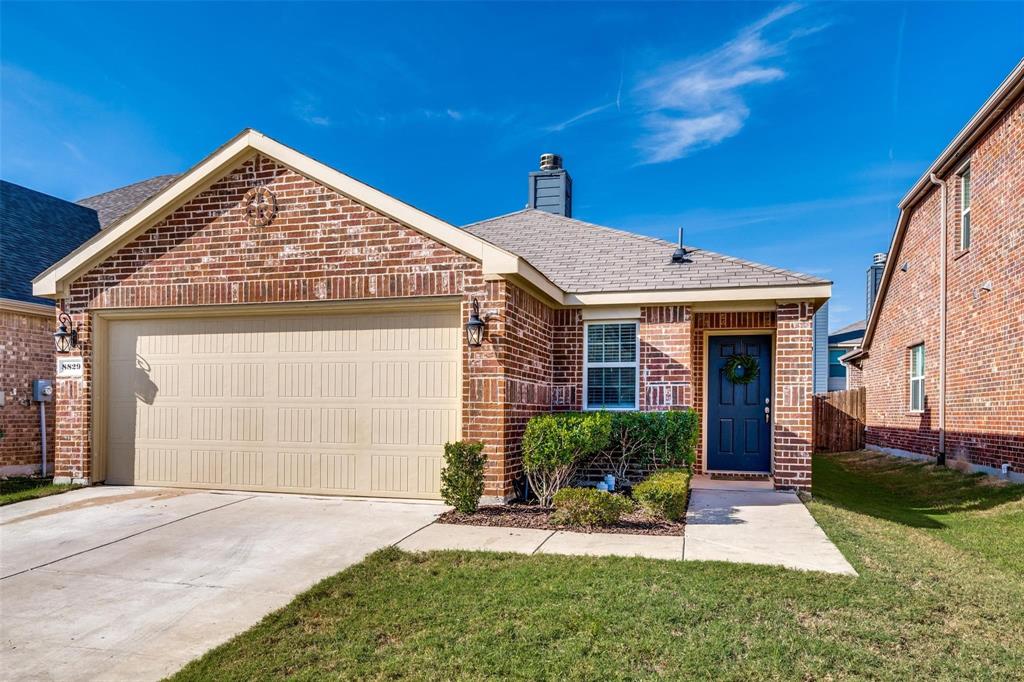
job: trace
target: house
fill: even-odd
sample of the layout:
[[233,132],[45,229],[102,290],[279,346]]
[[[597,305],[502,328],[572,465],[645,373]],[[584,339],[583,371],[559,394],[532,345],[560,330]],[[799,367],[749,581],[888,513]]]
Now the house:
[[869,319],[861,347],[844,355],[844,361],[861,369],[866,390],[866,441],[869,447],[894,454],[938,459],[955,458],[974,468],[1024,476],[1024,255],[1024,103],[1024,64],[1022,60],[903,198],[876,304]]
[[871,265],[867,268],[865,304],[866,318],[842,327],[828,335],[828,391],[840,391],[861,386],[861,372],[856,368],[848,365],[841,360],[843,356],[860,346],[863,338],[867,319],[876,300],[886,259],[886,253],[875,253]]
[[0,181],[0,432],[0,476],[31,475],[41,472],[44,446],[52,453],[54,429],[54,411],[33,398],[33,380],[53,380],[55,372],[54,324],[55,314],[54,301],[32,295],[32,279],[56,260],[67,254],[99,230],[97,215],[94,210],[5,181]]
[[[839,391],[857,387],[858,383],[854,377],[848,375],[851,371],[841,360],[842,356],[859,346],[863,338],[866,320],[859,320],[830,333],[828,337],[828,391]],[[852,374],[856,375],[857,371],[853,370]]]
[[552,154],[530,176],[529,208],[459,229],[252,130],[244,131],[35,279],[34,293],[56,300],[74,320],[83,373],[57,379],[57,472],[61,480],[422,498],[437,498],[444,442],[460,438],[485,442],[488,460],[485,496],[508,500],[521,473],[520,438],[528,418],[551,410],[696,408],[705,420],[697,469],[770,476],[778,488],[807,489],[811,482],[812,315],[830,295],[830,281],[573,219],[571,177]]

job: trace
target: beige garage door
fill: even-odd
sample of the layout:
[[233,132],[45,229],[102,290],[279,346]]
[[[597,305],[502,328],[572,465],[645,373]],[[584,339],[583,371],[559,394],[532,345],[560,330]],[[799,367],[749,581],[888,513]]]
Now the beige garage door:
[[413,312],[300,316],[119,320],[108,323],[107,483],[423,498],[437,498],[444,442],[458,438],[461,336],[457,309]]

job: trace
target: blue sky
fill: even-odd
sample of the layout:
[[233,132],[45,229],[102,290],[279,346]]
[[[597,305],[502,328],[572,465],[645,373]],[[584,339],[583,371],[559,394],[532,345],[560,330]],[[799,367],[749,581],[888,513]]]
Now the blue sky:
[[1024,3],[750,4],[301,4],[1,3],[0,20],[0,171],[5,179],[72,200],[158,174],[183,171],[246,126],[252,127],[457,225],[522,208],[526,199],[526,175],[542,152],[560,152],[574,178],[576,217],[674,240],[679,225],[693,245],[834,279],[832,328],[863,317],[864,272],[873,253],[887,249],[898,200],[1024,54]]

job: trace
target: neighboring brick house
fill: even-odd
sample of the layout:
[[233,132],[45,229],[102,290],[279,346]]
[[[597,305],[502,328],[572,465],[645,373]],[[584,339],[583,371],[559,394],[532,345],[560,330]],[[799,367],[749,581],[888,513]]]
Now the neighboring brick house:
[[[43,437],[40,404],[32,400],[32,382],[37,379],[53,380],[55,372],[54,321],[54,302],[33,296],[31,280],[55,261],[72,251],[99,230],[96,211],[5,181],[0,181],[0,393],[0,476],[39,474],[42,463]],[[53,452],[54,410],[51,404],[45,415],[47,450]]]
[[897,454],[957,459],[990,471],[1008,464],[1011,476],[1024,477],[1024,176],[1024,61],[1020,63],[903,199],[878,298],[868,323],[862,347],[845,355],[843,360],[862,369],[867,403],[866,441],[869,447]]
[[[70,480],[403,497],[437,497],[443,442],[459,438],[483,441],[487,451],[486,495],[507,500],[521,474],[520,437],[530,416],[555,410],[696,408],[704,418],[698,469],[772,475],[778,488],[807,488],[811,482],[812,317],[831,292],[826,280],[573,220],[571,179],[557,160],[545,155],[542,170],[530,173],[530,208],[458,229],[255,132],[248,129],[35,280],[35,293],[56,299],[78,326],[83,376],[58,380],[57,464],[59,477]],[[722,365],[735,354],[756,356],[764,372],[745,386],[723,380]],[[482,344],[472,345],[464,328],[477,315],[485,324]]]

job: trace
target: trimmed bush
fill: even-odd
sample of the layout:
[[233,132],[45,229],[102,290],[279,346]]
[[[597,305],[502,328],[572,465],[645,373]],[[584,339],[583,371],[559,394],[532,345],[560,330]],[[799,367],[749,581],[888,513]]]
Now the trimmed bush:
[[581,413],[559,413],[538,415],[530,419],[526,426],[522,441],[523,455],[523,468],[532,490],[542,506],[550,506],[554,495],[571,480],[580,463],[592,457],[607,447],[611,435],[612,421],[608,412],[585,412]]
[[608,526],[617,523],[623,514],[633,511],[635,507],[632,501],[623,496],[591,488],[563,488],[554,495],[553,502],[556,510],[550,519],[557,525],[581,526],[585,527]]
[[619,480],[628,480],[629,471],[646,470],[651,468],[688,466],[693,463],[698,432],[698,420],[696,411],[688,409],[675,411],[641,412],[612,412],[612,431],[609,445],[594,460],[594,465],[614,474]]
[[445,466],[441,474],[441,495],[444,501],[460,512],[470,514],[477,510],[484,487],[484,466],[486,458],[483,453],[484,444],[479,442],[457,441],[446,443],[444,447]]
[[678,521],[685,515],[687,502],[689,474],[686,470],[678,469],[666,469],[653,474],[644,481],[633,488],[632,493],[634,497],[648,514],[672,521]]

